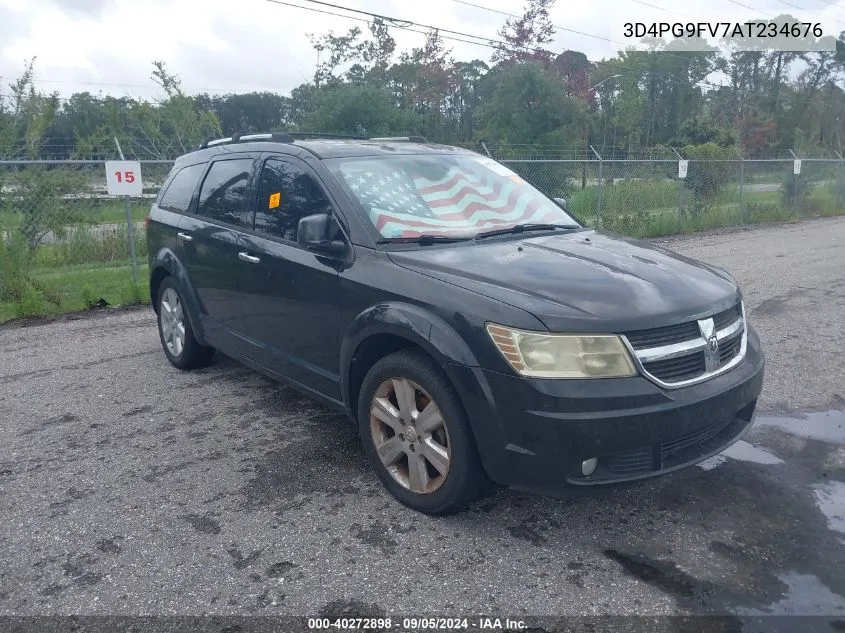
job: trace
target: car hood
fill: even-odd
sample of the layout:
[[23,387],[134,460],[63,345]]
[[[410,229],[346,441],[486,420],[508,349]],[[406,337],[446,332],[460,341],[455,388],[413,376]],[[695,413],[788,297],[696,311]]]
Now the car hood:
[[656,327],[698,318],[732,306],[740,297],[740,291],[731,277],[722,270],[642,241],[587,230],[561,234],[547,234],[521,239],[493,240],[444,248],[428,247],[411,251],[392,251],[388,255],[395,264],[527,310],[553,331],[620,331]]

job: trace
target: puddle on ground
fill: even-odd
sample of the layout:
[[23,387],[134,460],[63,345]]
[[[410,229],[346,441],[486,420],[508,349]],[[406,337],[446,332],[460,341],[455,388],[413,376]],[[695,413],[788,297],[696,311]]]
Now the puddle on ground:
[[[845,411],[830,411],[826,412],[811,412],[790,417],[767,414],[757,416],[754,428],[773,428],[791,435],[837,445],[845,445]],[[705,470],[711,470],[731,459],[762,464],[780,464],[784,461],[773,454],[746,441],[741,440],[721,453],[699,463],[699,467]]]
[[804,438],[830,443],[845,445],[845,411],[830,411],[828,412],[815,412],[802,414],[794,417],[786,417],[770,415],[758,415],[754,427],[774,427],[784,432]]
[[823,484],[818,484],[813,486],[817,505],[822,512],[827,518],[830,529],[840,532],[845,533],[845,482],[837,481],[830,481]]
[[698,466],[705,470],[711,470],[725,462],[729,458],[737,460],[762,464],[780,464],[784,461],[771,453],[752,444],[744,440],[740,440],[721,453],[699,463]]
[[845,616],[845,598],[833,592],[814,575],[787,572],[782,574],[778,574],[778,578],[787,586],[785,597],[761,609],[740,608],[736,610],[738,615],[804,615],[827,616]]

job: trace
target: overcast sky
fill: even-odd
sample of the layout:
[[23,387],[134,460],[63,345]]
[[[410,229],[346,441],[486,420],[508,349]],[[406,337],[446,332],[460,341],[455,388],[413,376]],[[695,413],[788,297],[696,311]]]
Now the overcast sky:
[[[307,33],[344,32],[356,24],[366,31],[366,23],[259,0],[0,0],[0,75],[4,89],[22,71],[25,60],[35,56],[38,87],[66,95],[80,91],[149,98],[159,93],[150,78],[152,60],[163,60],[181,77],[186,91],[215,93],[263,90],[285,93],[312,77],[317,57],[307,38]],[[558,0],[550,16],[558,30],[552,50],[581,50],[592,60],[613,56],[621,47],[623,23],[630,22],[740,21],[789,13],[803,21],[820,22],[827,36],[845,30],[845,0],[623,0]],[[450,0],[325,0],[333,4],[355,8],[441,28],[494,38],[506,16]],[[453,57],[464,60],[479,58],[489,62],[490,49],[450,40]],[[523,0],[466,0],[488,9],[521,14]],[[392,28],[399,51],[421,45],[425,35]],[[289,3],[337,13],[343,12],[303,0],[283,0]]]

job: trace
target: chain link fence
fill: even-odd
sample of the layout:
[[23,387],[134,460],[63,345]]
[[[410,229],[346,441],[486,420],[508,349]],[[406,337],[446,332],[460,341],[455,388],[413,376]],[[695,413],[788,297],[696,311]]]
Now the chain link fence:
[[571,212],[587,225],[636,237],[652,237],[726,226],[845,214],[845,163],[842,159],[802,158],[796,175],[796,159],[705,160],[661,159],[602,159],[597,155],[592,159],[499,157],[492,155],[548,195],[565,199]]
[[[134,303],[147,300],[147,254],[143,219],[173,163],[167,159],[142,161],[143,195],[129,200],[136,260],[132,262],[125,199],[107,194],[103,160],[47,161],[0,160],[0,322],[22,316],[68,312],[97,306]],[[685,177],[679,177],[679,159],[649,158],[604,159],[594,151],[571,158],[556,158],[554,152],[513,152],[494,156],[550,196],[565,198],[572,213],[587,225],[635,237],[666,235],[715,227],[845,214],[845,162],[840,158],[802,158],[798,175],[794,158],[715,160],[688,160]]]
[[147,298],[146,242],[143,221],[158,190],[172,165],[172,161],[142,161],[144,190],[140,197],[128,200],[136,261],[131,259],[130,230],[125,199],[107,194],[104,161],[87,160],[83,161],[0,161],[0,322],[20,316],[60,313],[98,306],[136,303]]

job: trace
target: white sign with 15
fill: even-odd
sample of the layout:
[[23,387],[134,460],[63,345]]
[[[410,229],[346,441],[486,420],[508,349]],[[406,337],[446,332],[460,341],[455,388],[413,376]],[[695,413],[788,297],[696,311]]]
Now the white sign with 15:
[[134,196],[140,196],[143,190],[143,186],[141,174],[141,164],[137,161],[105,161],[107,190],[110,195]]

